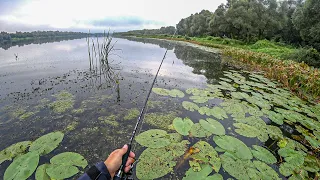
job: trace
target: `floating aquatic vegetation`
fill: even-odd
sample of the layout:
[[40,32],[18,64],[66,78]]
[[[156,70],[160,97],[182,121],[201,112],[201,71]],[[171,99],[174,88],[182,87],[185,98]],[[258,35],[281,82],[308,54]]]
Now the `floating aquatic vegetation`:
[[212,135],[212,133],[206,130],[202,127],[200,123],[195,123],[191,128],[190,132],[190,136],[195,137],[207,137]]
[[115,127],[119,126],[119,123],[117,121],[117,116],[116,115],[112,115],[108,116],[102,116],[97,119],[104,123]]
[[72,112],[74,114],[81,114],[86,110],[83,108],[79,108],[77,109],[73,109]]
[[63,139],[64,135],[62,132],[56,131],[58,132],[53,132],[42,136],[35,140],[31,145],[29,149],[30,152],[34,152],[39,154],[40,155],[44,155],[49,153],[57,147]]
[[21,155],[24,154],[27,149],[31,144],[31,141],[23,141],[14,144],[6,148],[1,151],[0,152],[0,164],[5,161],[7,160],[11,160],[16,157]]
[[201,167],[201,171],[195,172],[191,167],[186,173],[184,178],[183,176],[183,180],[196,180],[194,179],[201,180],[223,180],[223,179],[222,175],[218,174],[216,174],[209,176],[213,169],[208,165],[204,165]]
[[192,96],[190,97],[189,98],[189,99],[196,103],[205,103],[212,99],[214,99],[214,97],[199,96]]
[[169,95],[172,97],[176,97],[183,98],[185,96],[183,92],[177,89],[172,89],[171,91],[170,89]]
[[165,104],[165,102],[161,101],[154,101],[150,100],[147,102],[147,106],[150,110],[151,109],[158,107],[159,107],[159,108],[164,106]]
[[153,88],[152,91],[157,94],[162,96],[166,96],[177,97],[182,98],[184,97],[184,93],[181,91],[177,89],[167,90],[169,89],[157,88]]
[[53,95],[55,97],[59,100],[73,99],[74,97],[72,94],[67,91],[61,91],[60,93]]
[[320,170],[320,166],[319,159],[316,158],[316,157],[309,155],[307,155],[304,160],[303,168],[307,171],[312,172],[319,172]]
[[193,121],[188,118],[183,118],[185,119],[179,118],[175,118],[173,121],[173,126],[174,128],[179,134],[184,135],[189,135],[189,132],[194,123],[193,122]]
[[16,158],[9,166],[6,170],[4,174],[4,180],[17,180],[26,179],[33,174],[37,167],[39,162],[39,154],[35,152],[30,152],[28,153],[23,155]]
[[23,108],[19,107],[13,111],[9,112],[9,116],[13,118],[17,118],[22,115],[26,112],[26,107]]
[[170,145],[166,147],[162,148],[155,148],[157,149],[148,148],[142,152],[142,153],[139,157],[139,161],[136,167],[136,176],[140,179],[154,179],[159,178],[173,171],[173,169],[177,162],[174,159],[183,155],[187,147],[185,146],[190,143],[187,141],[183,141],[179,143],[173,143]]
[[263,110],[263,112],[267,115],[270,120],[279,125],[282,125],[283,124],[284,116],[283,118],[282,114],[276,113],[272,111],[267,110]]
[[35,179],[38,180],[50,180],[50,178],[48,174],[47,175],[46,170],[49,164],[43,164],[39,166],[36,171],[35,175]]
[[20,120],[24,120],[36,114],[34,113],[36,112],[27,112],[23,114],[19,117]]
[[219,135],[225,135],[225,129],[221,123],[213,119],[209,118],[208,118],[205,120],[200,119],[199,122],[204,129],[214,134]]
[[231,96],[236,99],[247,99],[251,97],[248,95],[248,94],[240,92],[231,92]]
[[224,81],[229,82],[229,83],[233,81],[232,80],[227,78],[218,78]]
[[253,146],[254,149],[251,150],[252,153],[255,158],[268,164],[272,164],[277,162],[277,160],[271,152],[264,148],[260,146],[254,145]]
[[128,109],[126,116],[125,115],[124,120],[129,120],[137,118],[139,116],[140,112],[137,108],[133,108],[129,110]]
[[222,155],[221,156],[222,166],[224,169],[226,171],[232,176],[238,179],[269,179],[276,180],[280,179],[277,173],[270,167],[266,164],[262,162],[258,161],[254,161],[252,162],[249,160],[243,160],[235,158],[230,154],[226,153]]
[[166,89],[160,88],[152,88],[152,91],[157,94],[163,96],[169,96],[169,91],[171,91]]
[[274,140],[278,140],[283,138],[283,136],[282,132],[280,128],[276,126],[268,125],[267,128],[268,133],[270,138]]
[[210,144],[204,141],[200,141],[193,145],[193,148],[200,150],[199,152],[192,155],[191,156],[192,159],[189,161],[193,161],[194,164],[198,163],[200,167],[200,164],[208,164],[217,172],[219,172],[221,166],[221,162],[217,152],[215,150]]
[[182,105],[185,109],[190,111],[193,112],[196,110],[196,112],[199,108],[199,106],[194,103],[186,101],[184,101],[183,100]]
[[56,113],[63,113],[70,109],[72,109],[72,108],[74,104],[74,100],[73,99],[69,99],[67,100],[58,100],[53,102],[49,104],[49,107],[53,109],[52,110]]
[[222,149],[240,159],[246,160],[251,159],[253,157],[251,152],[247,145],[238,139],[234,137],[225,135],[226,136],[214,136],[213,139],[216,144]]
[[169,127],[172,123],[175,118],[177,117],[177,113],[168,111],[170,112],[162,113],[149,113],[145,115],[144,122],[145,122],[150,125],[154,126],[161,129],[169,129]]
[[50,163],[46,169],[46,173],[53,179],[63,179],[71,177],[78,173],[79,171],[78,167],[84,168],[88,165],[87,161],[84,157],[77,153],[71,152],[65,152],[55,156],[50,159]]
[[234,123],[233,125],[237,128],[239,129],[235,129],[235,132],[243,136],[248,137],[252,137],[250,138],[257,137],[261,134],[260,133],[259,129],[258,129],[253,126],[247,125],[248,124],[238,123]]
[[212,108],[209,108],[205,106],[204,107],[200,107],[198,111],[199,113],[203,115],[212,116],[218,119],[222,120],[229,117],[227,115],[226,112],[226,111],[221,108],[216,106]]
[[167,146],[171,143],[170,141],[170,137],[167,133],[166,131],[158,129],[153,129],[146,131],[138,135],[135,139],[140,145],[151,148],[159,148]]

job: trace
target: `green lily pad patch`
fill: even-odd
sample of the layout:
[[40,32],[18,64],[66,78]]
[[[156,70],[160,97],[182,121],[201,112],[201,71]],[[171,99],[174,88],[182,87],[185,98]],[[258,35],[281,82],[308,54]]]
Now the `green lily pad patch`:
[[213,119],[209,118],[208,118],[205,120],[200,119],[199,122],[204,129],[214,134],[219,135],[225,135],[225,129],[221,123]]
[[173,121],[173,126],[178,133],[182,135],[188,135],[190,130],[194,123],[193,122],[193,121],[188,118],[183,118],[185,119],[179,118],[175,118]]
[[186,101],[184,101],[183,100],[182,105],[185,109],[190,111],[193,112],[196,110],[196,112],[199,108],[198,105],[197,105],[194,103]]
[[268,164],[273,164],[277,162],[277,159],[275,157],[271,152],[264,148],[260,146],[254,145],[253,146],[254,149],[251,150],[252,153],[255,158],[264,162]]
[[58,132],[53,132],[42,136],[35,140],[31,145],[29,149],[30,152],[35,152],[39,154],[40,155],[44,155],[49,153],[55,149],[60,143],[63,139],[64,135],[62,132],[56,131]]
[[152,129],[142,133],[137,136],[136,136],[135,140],[141,145],[146,147],[155,148],[159,148],[167,146],[171,143],[170,141],[170,137],[167,133],[166,131],[158,129]]
[[39,154],[35,152],[30,152],[21,156],[20,156],[13,161],[6,170],[4,174],[4,180],[17,180],[26,179],[31,176],[36,169],[38,165],[39,161]]
[[167,90],[169,89],[157,88],[153,88],[152,91],[157,94],[163,96],[167,96],[176,97],[183,98],[185,96],[183,92],[177,89]]

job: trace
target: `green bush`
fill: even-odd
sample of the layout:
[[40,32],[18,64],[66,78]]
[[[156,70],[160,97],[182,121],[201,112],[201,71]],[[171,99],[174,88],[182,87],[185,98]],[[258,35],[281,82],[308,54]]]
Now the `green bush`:
[[183,38],[183,36],[179,35],[178,34],[177,38]]
[[205,39],[209,40],[213,40],[214,37],[210,36],[209,36]]
[[278,48],[278,44],[277,46],[275,43],[268,40],[260,40],[258,41],[254,44],[249,47],[252,49],[256,49],[271,48]]
[[300,48],[287,56],[287,57],[285,58],[294,60],[298,62],[304,62],[309,65],[312,66],[316,67],[320,67],[320,54],[316,49],[312,48]]
[[188,36],[183,37],[186,39],[184,40],[190,40],[192,39]]

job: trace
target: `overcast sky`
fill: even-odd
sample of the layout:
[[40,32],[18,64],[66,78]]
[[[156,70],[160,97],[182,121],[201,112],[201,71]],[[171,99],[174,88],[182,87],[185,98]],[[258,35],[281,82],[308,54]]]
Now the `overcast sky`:
[[135,29],[152,28],[159,28],[162,26],[176,25],[180,19],[188,16],[194,13],[199,12],[203,9],[214,11],[221,3],[225,3],[225,0],[0,0],[0,31],[9,31],[7,32],[40,30],[85,31],[89,29],[96,32],[100,32],[109,28],[113,31],[122,31]]

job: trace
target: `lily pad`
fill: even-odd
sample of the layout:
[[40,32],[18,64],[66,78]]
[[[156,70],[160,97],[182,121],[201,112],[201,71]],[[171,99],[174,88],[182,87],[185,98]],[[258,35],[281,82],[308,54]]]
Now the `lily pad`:
[[186,101],[184,101],[183,100],[182,105],[185,109],[190,111],[193,112],[196,110],[196,112],[199,108],[198,105],[197,105],[194,103]]
[[254,166],[257,168],[260,173],[259,174],[259,178],[262,179],[268,179],[277,180],[281,180],[281,177],[280,179],[278,173],[269,166],[266,164],[260,161],[253,161]]
[[32,141],[23,141],[12,145],[1,151],[0,152],[0,164],[5,161],[7,160],[11,160],[17,156],[24,154],[27,148],[30,146],[31,142]]
[[196,103],[205,103],[209,101],[210,99],[214,99],[214,97],[199,96],[191,96],[189,99]]
[[62,132],[56,131],[58,132],[53,132],[42,136],[34,141],[31,145],[29,149],[30,152],[35,152],[39,154],[40,155],[44,155],[49,153],[58,147],[58,146],[63,139],[64,135]]
[[242,92],[231,92],[231,96],[236,99],[246,99],[251,97],[247,94]]
[[159,178],[173,171],[174,166],[176,165],[176,161],[174,161],[174,159],[184,154],[184,153],[186,149],[186,144],[190,143],[187,141],[182,141],[181,143],[174,143],[169,146],[162,148],[154,149],[148,148],[142,152],[142,153],[139,157],[139,161],[136,168],[136,176],[140,179],[154,179]]
[[136,136],[135,140],[141,145],[146,147],[155,148],[159,148],[167,146],[170,144],[170,138],[167,133],[166,131],[158,129],[152,129],[142,133],[137,136]]
[[275,123],[279,125],[282,125],[283,124],[284,116],[283,118],[282,114],[276,113],[272,111],[267,111],[269,110],[265,111],[264,111],[268,116],[269,119]]
[[234,137],[225,135],[226,136],[217,136],[213,137],[214,142],[221,148],[232,154],[234,154],[237,158],[245,160],[252,159],[253,157],[251,152],[247,145],[238,139]]
[[306,154],[300,151],[297,151],[288,147],[286,147],[278,150],[278,154],[284,158],[286,162],[287,163],[294,166],[299,166],[303,164],[304,162],[304,158],[306,155]]
[[221,123],[213,119],[209,118],[208,118],[205,120],[200,119],[199,122],[204,129],[214,134],[219,135],[225,135],[225,129]]
[[200,114],[204,115],[204,114],[208,116],[213,116],[218,119],[222,120],[229,117],[227,116],[226,111],[221,108],[216,106],[217,107],[210,108],[203,106],[205,107],[200,107],[198,111]]
[[157,94],[163,96],[169,96],[169,91],[171,91],[166,89],[160,88],[152,88],[152,91]]
[[67,166],[61,165],[51,164],[47,166],[46,173],[51,177],[49,178],[56,179],[62,179],[69,178],[79,173],[79,169],[77,167],[73,166]]
[[51,164],[47,166],[46,173],[53,179],[63,179],[71,177],[78,173],[79,171],[78,167],[80,167],[85,168],[88,164],[86,159],[81,155],[77,153],[71,152],[66,152],[59,154],[51,158],[50,161]]
[[175,118],[173,121],[173,126],[178,133],[182,135],[189,135],[189,132],[194,123],[188,118],[183,118],[185,119],[179,118]]
[[252,137],[250,138],[256,137],[260,135],[260,131],[256,128],[252,126],[246,124],[240,123],[234,123],[233,125],[237,128],[239,129],[235,129],[235,133],[236,132],[241,135],[247,137]]
[[169,95],[172,97],[176,97],[183,98],[185,96],[183,92],[177,89],[173,89],[169,91]]
[[310,172],[319,172],[320,170],[320,160],[314,156],[309,155],[308,154],[305,158],[304,164],[303,165],[304,169]]
[[49,176],[46,172],[46,170],[49,164],[42,164],[44,165],[40,165],[37,169],[35,175],[35,179],[38,180],[51,180]]
[[253,146],[254,149],[251,150],[252,153],[255,158],[264,162],[268,164],[272,164],[277,162],[277,160],[271,152],[264,148],[260,146],[254,145]]
[[281,129],[278,127],[270,125],[267,126],[268,132],[268,133],[271,139],[276,140],[282,139],[283,137],[283,135]]
[[220,174],[216,174],[209,176],[209,175],[212,171],[212,167],[209,166],[209,165],[205,165],[201,167],[201,171],[197,172],[193,171],[193,169],[191,168],[187,171],[185,177],[183,177],[183,180],[196,180],[194,179],[201,180],[223,180],[223,178]]
[[[221,166],[221,162],[217,152],[215,150],[210,144],[204,141],[200,141],[193,145],[193,148],[200,150],[199,152],[193,155],[191,155],[192,160],[189,161],[192,161],[197,162],[200,164],[206,164],[206,162],[210,164],[213,169],[217,172],[219,172]],[[204,159],[205,161],[201,163]]]
[[190,134],[191,136],[196,137],[207,137],[212,135],[212,133],[206,130],[202,127],[200,123],[196,123],[191,127]]
[[259,179],[259,175],[258,177],[259,172],[255,169],[255,167],[251,161],[249,160],[234,159],[228,155],[226,154],[224,154],[220,156],[222,162],[222,166],[224,170],[230,174],[232,176],[238,179]]
[[37,167],[39,162],[39,156],[37,153],[33,152],[30,152],[21,156],[20,156],[13,161],[6,170],[4,174],[4,180],[17,180],[26,179],[33,174]]
[[59,154],[51,158],[50,161],[51,164],[61,165],[68,166],[75,166],[85,168],[88,164],[87,160],[81,155],[77,153],[71,152],[66,152]]

